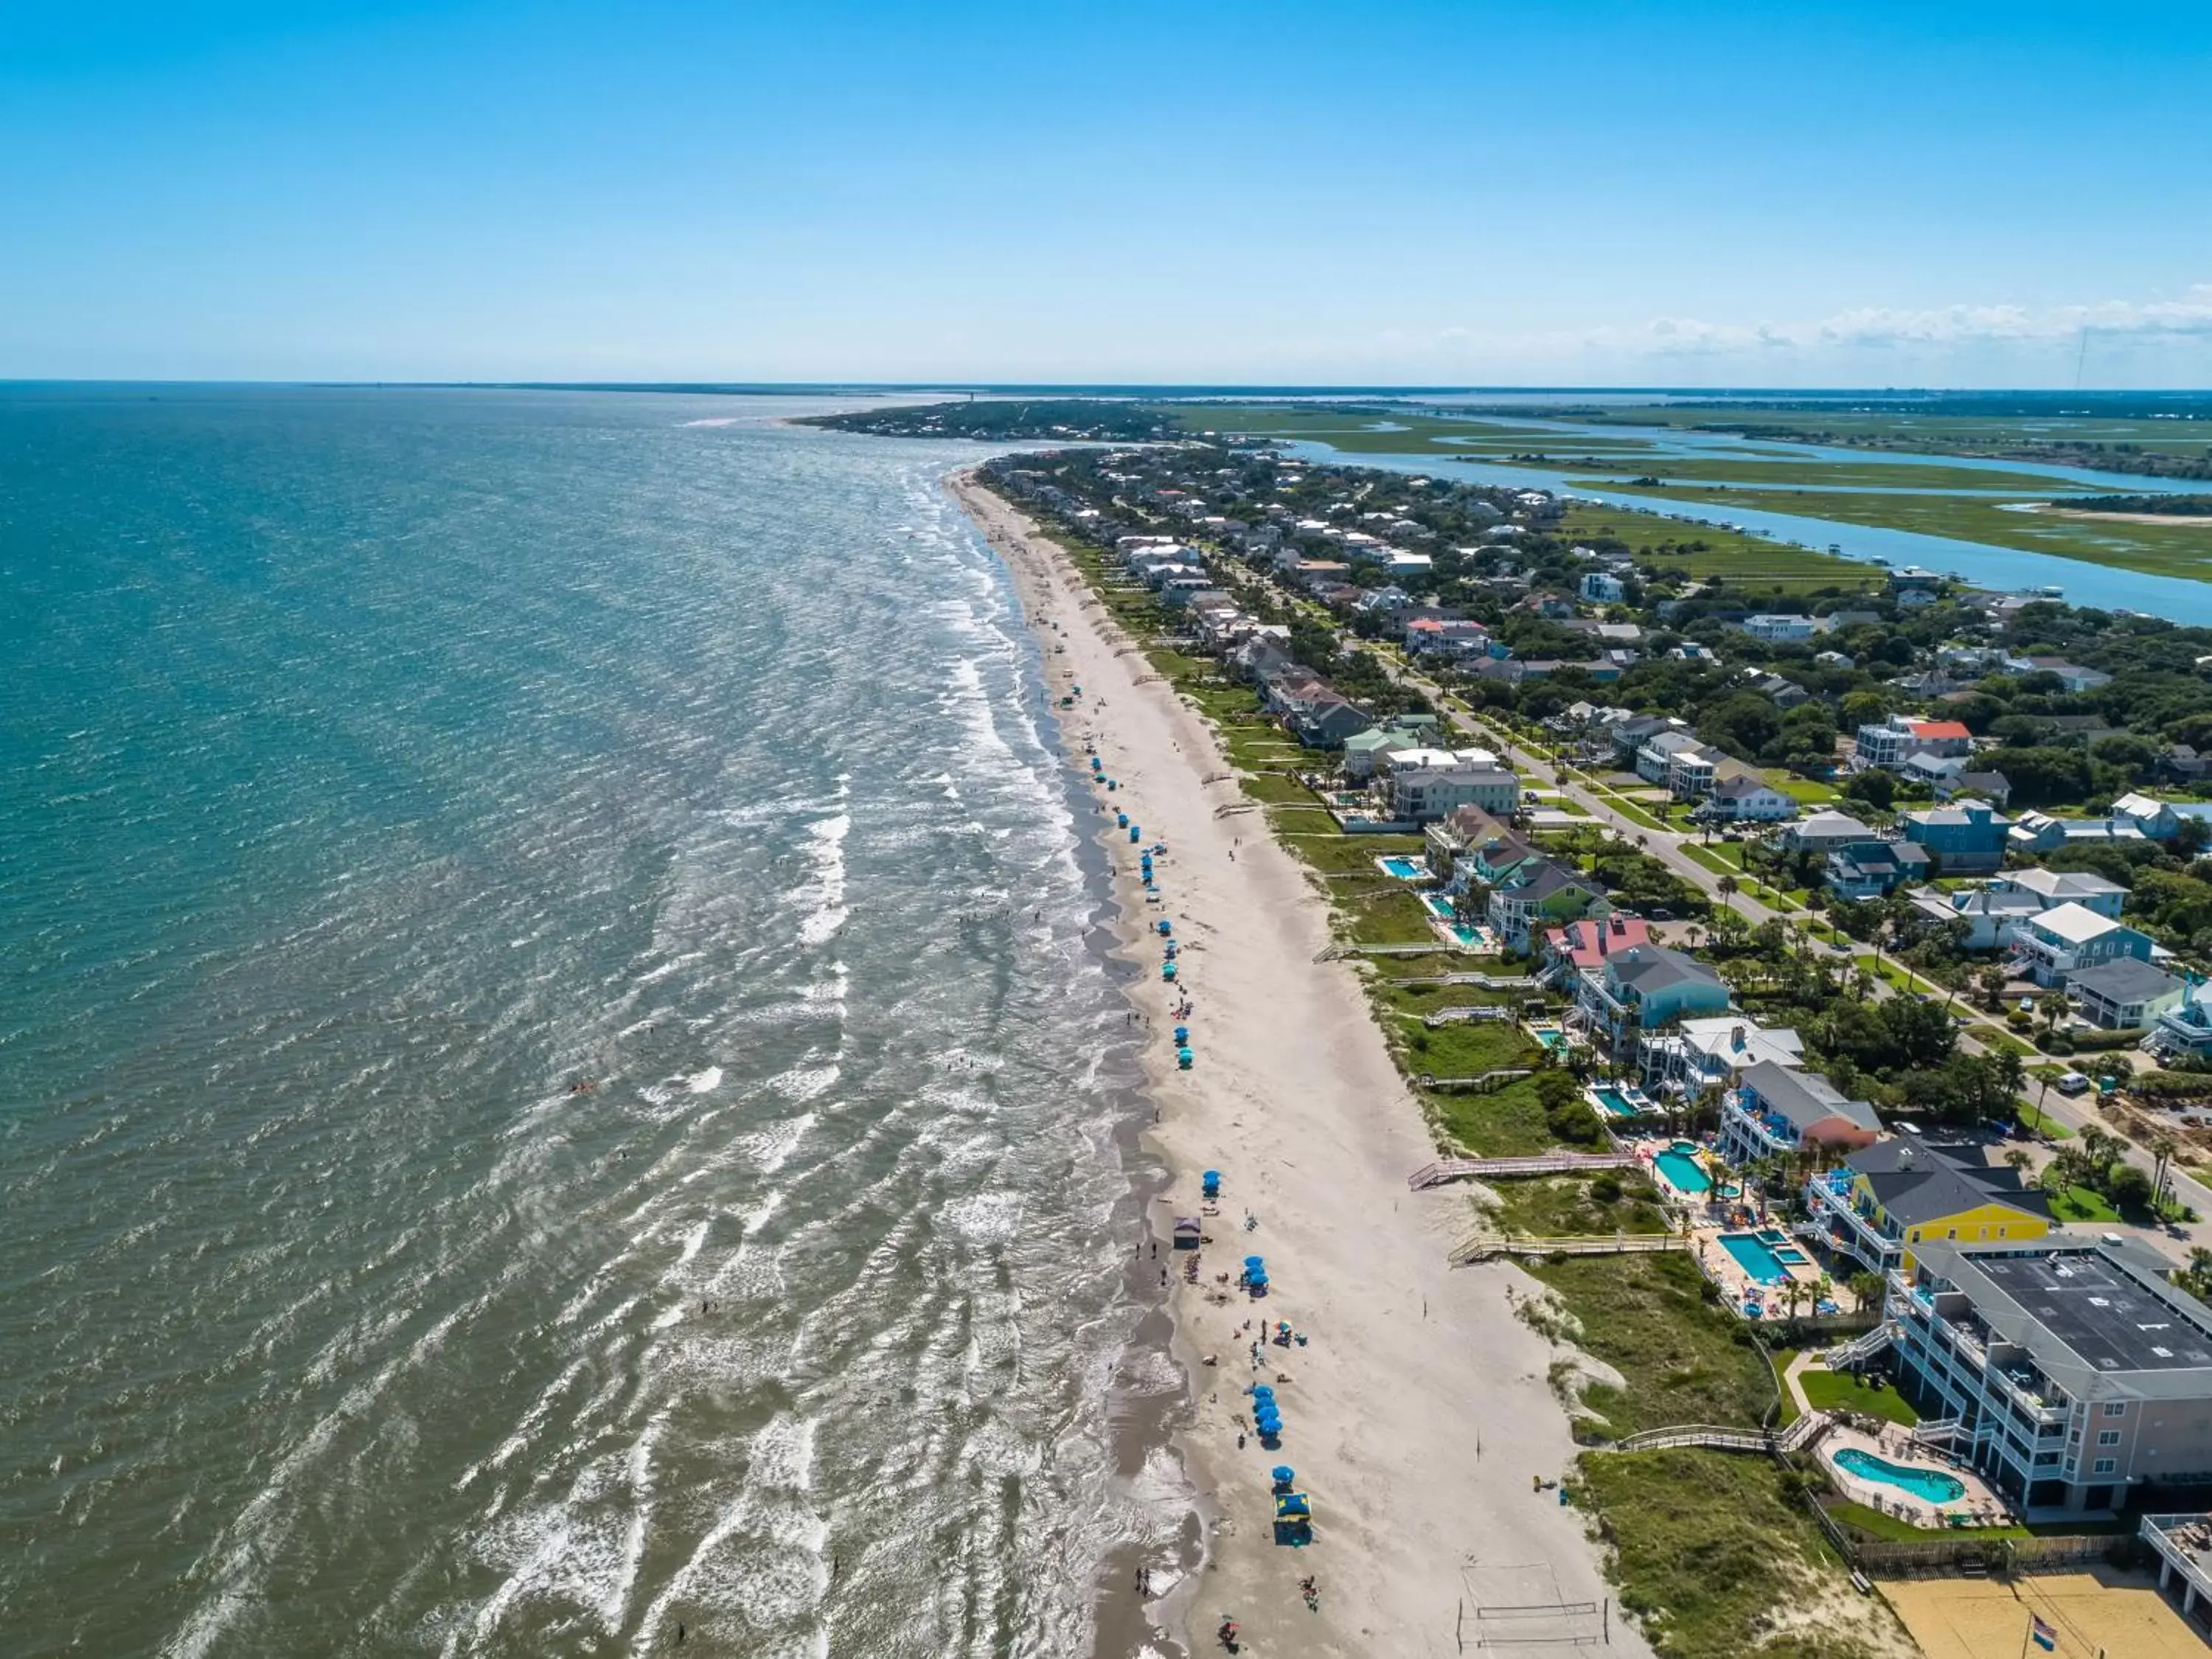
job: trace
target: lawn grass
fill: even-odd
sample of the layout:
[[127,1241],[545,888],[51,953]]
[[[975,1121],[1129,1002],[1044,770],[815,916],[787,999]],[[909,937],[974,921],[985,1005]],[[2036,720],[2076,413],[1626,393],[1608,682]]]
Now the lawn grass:
[[[1295,833],[1285,840],[1290,850],[1316,869],[1326,874],[1344,875],[1358,874],[1380,876],[1374,865],[1375,859],[1396,854],[1421,858],[1425,846],[1419,836],[1389,835],[1346,835],[1333,830],[1322,830],[1317,823],[1313,826],[1317,833]],[[1295,832],[1305,830],[1307,825],[1294,823],[1290,826]]]
[[1999,1027],[1979,1022],[1972,1022],[1966,1027],[1966,1034],[1990,1048],[2014,1054],[2025,1060],[2040,1059],[2039,1052],[2031,1044]]
[[1747,1326],[1706,1297],[1707,1282],[1687,1255],[1653,1255],[1569,1259],[1535,1265],[1530,1271],[1558,1294],[1583,1328],[1578,1346],[1619,1370],[1628,1381],[1626,1389],[1592,1388],[1583,1398],[1603,1422],[1577,1430],[1617,1438],[1649,1428],[1687,1422],[1759,1426],[1776,1396],[1771,1377]]
[[[1940,1536],[1956,1536],[1948,1529],[1916,1527],[1910,1522],[1852,1502],[1834,1502],[1826,1505],[1826,1512],[1835,1522],[1884,1541],[1925,1542]],[[1975,1541],[2033,1536],[2027,1526],[1976,1526],[1971,1535]]]
[[1909,1427],[1919,1422],[1919,1414],[1893,1389],[1871,1388],[1844,1372],[1808,1370],[1798,1378],[1808,1404],[1814,1409],[1845,1410],[1876,1417]]
[[1831,785],[1815,781],[1800,778],[1778,771],[1763,774],[1771,786],[1803,805],[1820,806],[1839,799],[1839,792]]
[[[1632,1454],[1587,1453],[1579,1460],[1577,1496],[1613,1554],[1608,1566],[1624,1609],[1638,1617],[1654,1652],[1668,1659],[1863,1659],[1872,1651],[1845,1623],[1885,1621],[1880,1603],[1862,1601],[1850,1593],[1845,1571],[1806,1511],[1790,1500],[1782,1471],[1768,1459],[1690,1448]],[[1800,1602],[1816,1595],[1834,1602],[1841,1619],[1802,1622],[1791,1617]]]
[[2101,1195],[2086,1188],[2075,1186],[2060,1190],[2046,1190],[2053,1219],[2071,1223],[2106,1223],[2120,1221],[2120,1212]]
[[1606,805],[1628,821],[1643,828],[1665,833],[1668,827],[1640,805],[1617,793],[1601,793],[1598,798]]

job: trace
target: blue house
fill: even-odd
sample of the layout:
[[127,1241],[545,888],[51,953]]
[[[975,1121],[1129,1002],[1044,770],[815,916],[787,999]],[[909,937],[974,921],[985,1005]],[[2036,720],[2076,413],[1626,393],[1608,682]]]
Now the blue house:
[[1936,862],[1937,872],[1945,875],[1990,873],[2001,867],[2012,823],[1984,800],[1959,799],[1946,806],[1905,813],[1906,837],[1921,847]]
[[1826,883],[1838,897],[1855,899],[1881,896],[1902,884],[1923,881],[1929,873],[1929,860],[1925,852],[1911,841],[1893,842],[1871,839],[1843,843],[1830,849],[1826,864]]
[[1637,1033],[1650,1031],[1680,1018],[1724,1013],[1729,1006],[1729,988],[1708,967],[1683,952],[1662,945],[1644,944],[1609,953],[1601,966],[1582,969],[1577,975],[1577,1006],[1572,1014],[1612,1051],[1620,1053]]

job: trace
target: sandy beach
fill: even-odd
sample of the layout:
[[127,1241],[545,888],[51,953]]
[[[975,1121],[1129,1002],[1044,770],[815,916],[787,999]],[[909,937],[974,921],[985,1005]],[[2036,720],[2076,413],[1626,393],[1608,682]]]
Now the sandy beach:
[[[1084,696],[1059,717],[1073,764],[1092,743],[1121,788],[1109,799],[1169,850],[1157,869],[1164,904],[1145,905],[1134,845],[1102,820],[1123,910],[1122,949],[1140,968],[1131,994],[1152,1031],[1146,1070],[1160,1117],[1149,1142],[1174,1175],[1149,1220],[1165,1265],[1173,1218],[1200,1213],[1200,1171],[1218,1169],[1224,1181],[1194,1285],[1176,1267],[1170,1304],[1196,1401],[1177,1446],[1210,1510],[1205,1562],[1194,1577],[1144,1611],[1151,1628],[1212,1651],[1220,1620],[1237,1619],[1247,1653],[1444,1655],[1471,1646],[1599,1633],[1603,1613],[1498,1615],[1497,1607],[1600,1602],[1608,1595],[1580,1515],[1531,1480],[1559,1476],[1576,1450],[1547,1376],[1557,1352],[1516,1317],[1509,1300],[1536,1287],[1513,1267],[1450,1267],[1446,1250],[1471,1224],[1463,1194],[1408,1191],[1407,1176],[1432,1155],[1420,1112],[1393,1065],[1349,963],[1316,959],[1330,942],[1325,904],[1300,866],[1245,804],[1202,720],[1151,672],[1060,551],[1022,515],[961,473],[948,486],[1007,562],[1042,648],[1054,700],[1079,683]],[[1301,1549],[1274,1542],[1270,1469],[1289,1463],[1316,1508],[1315,1543]],[[1239,1443],[1256,1381],[1275,1388],[1285,1426],[1279,1450]],[[1180,987],[1163,984],[1152,923],[1164,915],[1182,945]],[[1306,1344],[1264,1347],[1255,1370],[1248,1321],[1288,1321]],[[1187,993],[1195,1068],[1175,1068],[1170,1009]],[[1255,1302],[1232,1282],[1245,1255],[1265,1256],[1273,1293]],[[1649,1651],[1614,1611],[1608,1619],[1613,1650]],[[1101,1604],[1101,1629],[1127,1625],[1129,1610]],[[1298,1583],[1318,1579],[1318,1611],[1304,1605]]]

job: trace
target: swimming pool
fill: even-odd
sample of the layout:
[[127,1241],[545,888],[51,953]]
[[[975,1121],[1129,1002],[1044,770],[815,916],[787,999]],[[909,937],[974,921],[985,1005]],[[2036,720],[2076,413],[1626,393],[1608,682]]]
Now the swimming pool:
[[1790,1275],[1773,1249],[1753,1233],[1723,1233],[1718,1240],[1723,1249],[1756,1284],[1772,1285],[1784,1282]]
[[1601,1109],[1610,1115],[1625,1118],[1636,1116],[1638,1109],[1616,1089],[1601,1087],[1592,1091],[1594,1099]]
[[1432,893],[1425,893],[1420,896],[1425,907],[1439,920],[1449,923],[1455,921],[1455,915],[1452,902],[1449,899]]
[[1847,1447],[1834,1453],[1834,1462],[1839,1469],[1869,1482],[1893,1486],[1932,1504],[1954,1501],[1963,1496],[1966,1488],[1960,1480],[1940,1471],[1899,1466],[1856,1448]]
[[1422,866],[1413,860],[1401,855],[1393,855],[1377,859],[1376,863],[1384,873],[1401,880],[1413,880],[1421,878],[1426,872]]
[[1557,1027],[1529,1027],[1529,1034],[1540,1046],[1549,1050],[1564,1051],[1569,1046],[1566,1034]]
[[1679,1144],[1657,1153],[1654,1160],[1656,1168],[1677,1190],[1694,1195],[1701,1195],[1710,1191],[1711,1184],[1710,1177],[1693,1155],[1693,1149],[1686,1144]]

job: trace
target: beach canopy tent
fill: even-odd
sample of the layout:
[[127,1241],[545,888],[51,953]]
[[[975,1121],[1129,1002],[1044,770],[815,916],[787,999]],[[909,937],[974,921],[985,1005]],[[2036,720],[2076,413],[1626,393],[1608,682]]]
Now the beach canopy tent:
[[1309,1496],[1304,1492],[1288,1492],[1276,1494],[1276,1516],[1278,1519],[1311,1519],[1312,1510]]
[[1209,1170],[1202,1172],[1201,1181],[1203,1194],[1209,1197],[1218,1196],[1222,1178],[1220,1171]]
[[1173,1226],[1174,1246],[1177,1249],[1198,1249],[1202,1241],[1202,1228],[1200,1221],[1194,1218],[1176,1218]]

